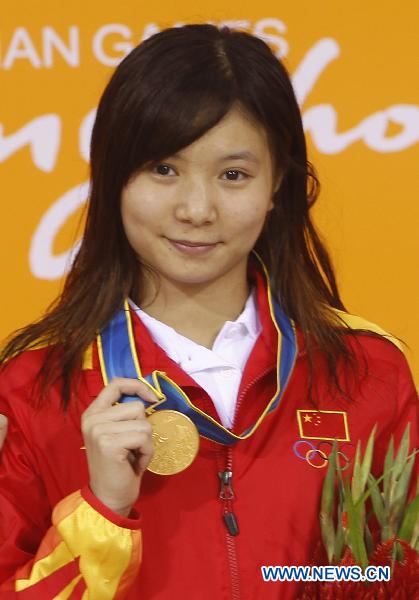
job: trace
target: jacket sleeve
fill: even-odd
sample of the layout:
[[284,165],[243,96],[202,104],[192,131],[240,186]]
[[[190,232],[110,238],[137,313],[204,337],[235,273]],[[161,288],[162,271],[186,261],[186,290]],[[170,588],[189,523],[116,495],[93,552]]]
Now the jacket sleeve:
[[406,427],[409,423],[410,435],[410,444],[412,452],[419,447],[419,400],[418,395],[410,368],[405,355],[396,351],[397,357],[397,387],[392,428],[388,433],[394,436],[396,447],[400,442]]
[[17,423],[11,408],[11,402],[4,402],[0,396],[0,412],[7,414],[9,421],[9,430],[0,458],[0,600],[14,598],[18,600],[65,599],[101,600],[124,598],[138,571],[141,559],[141,541],[140,520],[137,514],[132,514],[127,519],[113,512],[100,502],[87,487],[77,491],[62,499],[52,510],[45,492],[43,483],[37,472],[30,443]]
[[[397,446],[400,442],[406,427],[409,423],[410,435],[410,452],[412,453],[419,449],[419,398],[410,368],[405,357],[403,355],[401,367],[399,371],[397,400],[396,419],[396,424],[394,430],[394,438]],[[414,468],[412,474],[410,490],[410,497],[414,497],[418,492],[419,460],[419,456],[417,453],[414,460]]]
[[[382,472],[384,460],[391,437],[397,450],[407,426],[409,427],[410,453],[414,452],[419,446],[419,399],[411,371],[405,355],[395,348],[389,355],[386,365],[386,375],[391,384],[392,395],[390,399],[391,415],[382,430],[376,445],[376,451],[380,461],[380,472]],[[411,481],[411,494],[415,495],[419,468],[418,456],[416,456]],[[378,398],[378,410],[380,408]]]

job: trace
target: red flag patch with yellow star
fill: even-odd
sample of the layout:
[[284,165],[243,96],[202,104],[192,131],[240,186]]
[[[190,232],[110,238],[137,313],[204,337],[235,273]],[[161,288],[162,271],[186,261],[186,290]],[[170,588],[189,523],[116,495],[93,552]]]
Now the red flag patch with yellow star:
[[300,435],[301,438],[323,440],[351,441],[350,440],[346,411],[319,410],[307,409],[297,409],[297,418]]

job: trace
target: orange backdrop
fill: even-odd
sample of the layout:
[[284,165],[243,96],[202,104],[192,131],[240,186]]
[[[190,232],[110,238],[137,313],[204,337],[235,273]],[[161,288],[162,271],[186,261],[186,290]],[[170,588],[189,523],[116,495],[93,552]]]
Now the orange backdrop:
[[87,192],[89,138],[95,107],[112,70],[131,48],[159,29],[182,23],[211,21],[241,27],[265,38],[288,65],[302,110],[311,159],[317,167],[323,187],[314,216],[332,252],[344,300],[349,310],[373,321],[405,340],[410,347],[407,355],[414,372],[419,375],[419,328],[415,311],[419,285],[416,275],[418,205],[417,167],[419,131],[419,110],[412,80],[415,73],[417,27],[413,0],[403,2],[403,10],[394,10],[393,3],[354,1],[347,3],[326,0],[281,3],[267,0],[245,4],[237,0],[202,2],[179,0],[174,4],[72,0],[71,5],[53,1],[5,0],[2,12],[0,58],[0,147],[2,202],[1,212],[2,308],[0,316],[0,338],[40,315],[59,290],[72,248],[77,240],[76,227]]

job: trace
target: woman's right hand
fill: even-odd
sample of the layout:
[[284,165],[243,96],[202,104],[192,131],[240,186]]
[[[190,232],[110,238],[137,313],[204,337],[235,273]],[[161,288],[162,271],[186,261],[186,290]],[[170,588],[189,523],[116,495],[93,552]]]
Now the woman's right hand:
[[158,397],[143,383],[136,379],[115,378],[104,388],[82,415],[82,431],[85,444],[90,476],[90,488],[97,498],[112,510],[127,517],[139,493],[142,476],[153,456],[152,429],[146,417],[144,404],[139,400],[116,404],[123,394],[137,395],[147,401],[156,402]]

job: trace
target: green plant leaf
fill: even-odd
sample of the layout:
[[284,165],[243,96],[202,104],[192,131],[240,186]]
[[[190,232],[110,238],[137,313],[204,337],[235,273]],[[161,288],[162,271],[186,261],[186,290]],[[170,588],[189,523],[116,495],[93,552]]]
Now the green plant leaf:
[[337,517],[338,518],[335,537],[334,552],[334,560],[335,564],[339,564],[340,560],[342,559],[344,546],[345,542],[345,534],[342,523],[342,514],[343,512],[341,504],[340,506],[339,504]]
[[392,436],[390,442],[385,458],[384,465],[383,481],[384,499],[385,512],[388,512],[388,508],[390,503],[390,489],[391,471],[393,467],[394,461],[394,440]]
[[334,510],[335,492],[336,455],[337,449],[336,442],[334,442],[332,451],[329,457],[329,462],[327,472],[324,480],[322,492],[320,514],[320,523],[323,542],[327,552],[329,563],[332,563],[334,554],[335,542],[335,531],[333,517]]
[[409,443],[410,423],[408,423],[405,430],[396,455],[394,461],[394,466],[392,470],[391,478],[390,495],[390,503],[392,501],[396,486],[396,482],[401,474],[406,463],[407,458],[409,449]]
[[358,564],[364,568],[368,565],[368,558],[363,535],[364,531],[362,520],[360,507],[354,504],[350,488],[348,483],[346,483],[345,490],[345,508],[348,515],[348,533],[350,544],[354,557]]
[[409,489],[411,475],[414,464],[414,457],[412,456],[405,464],[398,480],[395,485],[393,496],[390,506],[390,521],[396,533],[399,528],[404,513],[406,509],[406,501]]
[[369,528],[367,524],[365,526],[365,541],[368,555],[370,556],[373,553],[374,549],[374,543],[372,535]]
[[363,458],[362,459],[360,441],[358,441],[356,449],[352,482],[352,494],[354,502],[356,503],[361,499],[361,503],[363,502],[361,498],[368,480],[368,475],[370,474],[371,468],[374,445],[374,441],[376,430],[376,425],[374,425],[369,437],[367,443]]
[[368,488],[370,492],[373,510],[378,522],[381,527],[383,526],[385,517],[384,512],[384,501],[380,491],[378,485],[377,481],[371,473],[368,479]]
[[374,441],[376,430],[376,426],[375,424],[369,437],[361,466],[360,473],[360,483],[361,495],[365,488],[371,469],[372,460],[374,445]]
[[409,543],[414,548],[419,537],[419,494],[417,494],[415,498],[411,501],[406,510],[404,516],[403,520],[398,533],[397,537]]
[[[392,471],[394,468],[394,464],[389,470],[389,471],[381,475],[376,481],[377,485],[382,483],[381,482],[385,479],[383,478],[390,473],[390,475]],[[370,491],[371,490],[367,489],[362,496],[360,500],[360,502],[365,502],[368,498],[370,495]],[[419,454],[419,450],[415,450],[417,451],[412,452],[408,457],[409,460],[413,457]],[[419,483],[418,481],[417,492],[418,494],[419,492]],[[384,497],[383,495],[382,493],[382,497]]]
[[354,464],[351,486],[352,498],[356,502],[362,493],[361,484],[361,445],[360,440],[358,440],[355,453]]

